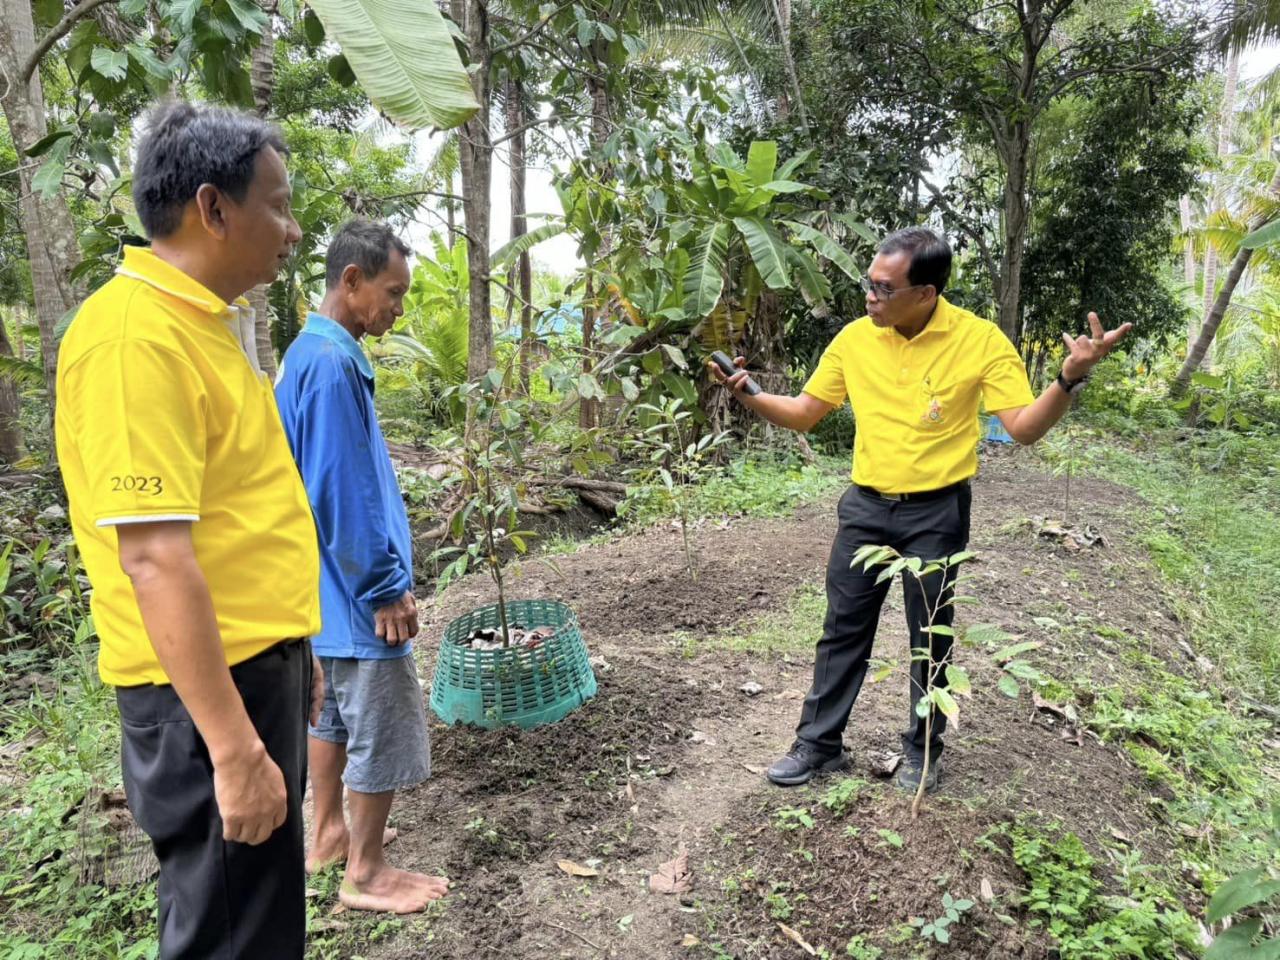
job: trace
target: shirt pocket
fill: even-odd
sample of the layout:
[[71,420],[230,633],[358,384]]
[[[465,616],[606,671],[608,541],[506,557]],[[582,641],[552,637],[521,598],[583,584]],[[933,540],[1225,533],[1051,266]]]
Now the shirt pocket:
[[916,426],[923,432],[936,432],[950,429],[955,423],[960,414],[966,387],[963,378],[926,376],[920,382],[913,398],[913,410]]

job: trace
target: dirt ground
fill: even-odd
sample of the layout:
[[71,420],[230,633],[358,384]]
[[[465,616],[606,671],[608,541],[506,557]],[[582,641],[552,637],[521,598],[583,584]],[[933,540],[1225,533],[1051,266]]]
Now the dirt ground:
[[[389,852],[397,865],[448,875],[457,884],[444,909],[415,919],[361,954],[370,958],[574,958],[805,957],[807,946],[844,957],[849,939],[865,933],[891,957],[920,955],[918,946],[888,946],[910,917],[937,917],[944,892],[978,902],[946,952],[964,958],[1051,956],[1044,941],[1028,930],[1012,897],[1021,877],[991,828],[1031,812],[1061,820],[1096,852],[1119,836],[1151,863],[1165,860],[1170,841],[1147,812],[1148,784],[1119,752],[1033,705],[1026,691],[1016,702],[995,691],[996,672],[981,649],[959,646],[957,660],[969,670],[975,688],[948,743],[943,791],[913,823],[908,800],[870,771],[871,755],[894,749],[907,718],[906,633],[897,590],[883,612],[877,655],[903,665],[887,681],[865,687],[845,736],[859,778],[842,812],[820,804],[831,783],[784,791],[765,782],[762,769],[788,748],[810,673],[807,653],[737,654],[695,641],[748,631],[762,613],[785,609],[802,586],[820,584],[834,526],[834,500],[786,519],[705,522],[696,533],[702,571],[696,584],[684,574],[679,531],[664,525],[556,558],[554,567],[529,561],[510,587],[512,598],[555,597],[577,609],[600,683],[598,697],[558,724],[531,731],[448,728],[432,721],[434,779],[398,797],[391,817],[401,834]],[[1154,573],[1133,542],[1135,498],[1122,488],[1089,479],[1072,483],[1073,523],[1104,534],[1105,542],[1074,551],[1037,532],[1032,518],[1063,516],[1063,480],[1040,473],[1027,453],[986,457],[974,496],[973,563],[961,621],[992,624],[1044,646],[1030,657],[1039,668],[1084,692],[1122,682],[1126,668],[1118,646],[1129,642],[1173,660],[1182,630],[1152,582]],[[425,631],[417,652],[425,688],[433,674],[433,645],[451,618],[493,600],[489,581],[472,576],[424,607]],[[682,896],[650,893],[645,880],[684,844],[695,886]],[[805,810],[814,826],[783,831],[781,810]],[[597,876],[572,876],[556,865],[562,859],[590,867]],[[764,688],[752,697],[739,690],[749,680]],[[803,626],[816,641],[820,622]]]

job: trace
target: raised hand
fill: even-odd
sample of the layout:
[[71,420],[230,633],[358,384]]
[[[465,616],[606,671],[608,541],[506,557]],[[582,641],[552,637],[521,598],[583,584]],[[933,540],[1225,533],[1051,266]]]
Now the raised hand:
[[1063,376],[1070,381],[1087,375],[1100,360],[1111,352],[1115,346],[1132,328],[1133,324],[1127,322],[1112,331],[1105,331],[1096,312],[1089,312],[1088,317],[1091,335],[1074,337],[1064,332],[1063,337],[1069,353],[1063,365]]

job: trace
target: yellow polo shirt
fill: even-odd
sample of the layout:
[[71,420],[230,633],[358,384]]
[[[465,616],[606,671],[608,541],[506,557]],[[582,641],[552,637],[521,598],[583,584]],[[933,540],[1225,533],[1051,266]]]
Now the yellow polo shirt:
[[907,493],[937,489],[970,478],[977,472],[978,416],[980,399],[990,413],[1025,406],[1034,401],[1023,362],[1010,341],[997,326],[940,298],[926,329],[909,341],[893,328],[877,328],[867,315],[845,326],[827,348],[803,392],[836,407],[849,398],[856,422],[852,481],[888,493]]
[[57,377],[56,441],[74,532],[92,587],[91,607],[100,641],[99,672],[105,683],[119,685],[168,682],[145,631],[131,583],[119,564],[116,525],[163,520],[190,520],[197,559],[208,582],[228,664],[236,664],[286,639],[313,635],[320,630],[318,545],[309,504],[279,419],[272,388],[244,346],[245,332],[252,330],[252,311],[244,301],[229,305],[181,271],[145,249],[129,247],[117,275],[84,302],[61,344]]

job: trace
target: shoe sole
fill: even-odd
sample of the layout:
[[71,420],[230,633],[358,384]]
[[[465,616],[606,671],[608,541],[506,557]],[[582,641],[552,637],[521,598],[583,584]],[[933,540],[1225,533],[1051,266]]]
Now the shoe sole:
[[847,754],[843,752],[815,768],[811,768],[803,774],[792,777],[776,777],[766,772],[766,778],[775,785],[784,786],[795,786],[804,784],[815,778],[847,769],[849,765],[849,760]]

